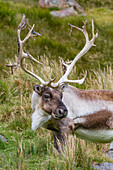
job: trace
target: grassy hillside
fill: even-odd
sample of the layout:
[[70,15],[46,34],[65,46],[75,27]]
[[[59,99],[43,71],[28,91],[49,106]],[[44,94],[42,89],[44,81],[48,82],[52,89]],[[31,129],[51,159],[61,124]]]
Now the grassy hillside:
[[[19,68],[15,71],[13,76],[10,76],[10,70],[4,65],[11,61],[17,60],[15,56],[17,52],[17,28],[22,18],[23,12],[29,20],[30,24],[35,24],[35,30],[39,32],[42,36],[38,38],[29,40],[26,45],[26,49],[36,58],[45,63],[46,67],[42,67],[30,62],[25,65],[35,72],[46,80],[49,78],[50,72],[53,77],[57,74],[57,79],[61,76],[62,72],[59,65],[58,56],[60,56],[65,60],[67,59],[72,60],[81,49],[84,46],[85,40],[81,32],[74,29],[71,36],[69,36],[69,29],[68,22],[82,28],[82,20],[87,20],[87,29],[91,38],[91,20],[94,19],[95,29],[99,31],[99,36],[95,43],[97,47],[92,47],[88,53],[79,60],[77,64],[77,70],[74,69],[70,77],[74,79],[82,78],[84,76],[79,72],[84,73],[86,69],[88,72],[87,79],[83,85],[76,85],[77,87],[87,89],[113,89],[113,75],[112,71],[113,51],[113,0],[95,0],[95,2],[92,0],[80,0],[78,1],[84,8],[87,14],[86,16],[72,16],[64,18],[55,18],[50,15],[51,9],[41,9],[38,5],[38,0],[12,0],[4,1],[0,0],[0,68],[0,76],[1,74],[0,83],[0,135],[4,135],[7,140],[7,143],[0,141],[0,169],[46,169],[50,170],[57,169],[91,169],[91,163],[99,163],[104,161],[113,162],[106,156],[105,152],[108,148],[108,144],[102,145],[98,145],[85,142],[81,140],[74,140],[75,136],[70,138],[69,146],[65,150],[65,154],[59,155],[53,148],[53,138],[50,131],[39,128],[35,133],[31,129],[31,117],[32,113],[30,101],[33,89],[32,88],[34,84],[38,83],[35,79],[24,73]],[[24,38],[26,31],[23,31],[22,36]]]
[[90,35],[91,35],[91,20],[93,17],[95,24],[95,30],[99,30],[99,36],[96,42],[97,46],[91,49],[77,64],[77,67],[79,64],[78,70],[85,69],[97,68],[99,64],[103,67],[113,62],[113,46],[112,48],[113,41],[113,12],[111,8],[113,5],[113,1],[103,1],[105,2],[97,1],[94,2],[86,1],[83,3],[81,0],[80,3],[86,9],[87,16],[72,16],[64,18],[55,18],[50,15],[50,9],[41,9],[38,5],[38,1],[27,1],[27,0],[19,2],[15,0],[11,1],[0,1],[0,21],[1,19],[0,28],[0,43],[1,47],[0,58],[0,70],[4,69],[4,64],[6,59],[13,59],[16,52],[16,40],[17,36],[16,34],[18,23],[20,22],[23,12],[29,19],[31,24],[35,23],[35,29],[40,32],[42,36],[34,41],[30,40],[27,44],[26,47],[31,53],[37,57],[45,54],[48,58],[58,60],[58,55],[64,58],[73,59],[80,50],[84,46],[85,40],[82,34],[78,30],[73,30],[71,37],[69,35],[69,29],[68,23],[70,23],[80,27],[82,27],[82,20],[87,20],[87,28]]

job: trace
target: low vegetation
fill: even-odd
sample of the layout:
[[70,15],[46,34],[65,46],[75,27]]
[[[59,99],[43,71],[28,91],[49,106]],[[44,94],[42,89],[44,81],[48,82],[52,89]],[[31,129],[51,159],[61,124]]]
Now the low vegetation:
[[[15,55],[17,52],[16,44],[17,34],[17,27],[21,20],[23,12],[28,17],[31,24],[35,23],[35,30],[42,34],[42,36],[34,40],[30,39],[26,45],[26,49],[36,58],[44,63],[45,63],[45,68],[28,61],[25,66],[32,70],[46,80],[51,76],[53,77],[56,75],[58,79],[62,73],[60,63],[57,56],[61,56],[65,61],[67,58],[71,61],[82,48],[85,40],[82,34],[75,29],[69,37],[69,29],[68,22],[77,26],[82,27],[82,20],[87,20],[87,26],[89,34],[91,35],[91,20],[93,17],[95,24],[95,29],[99,31],[99,36],[95,43],[97,46],[92,48],[77,64],[75,69],[71,73],[70,78],[75,79],[82,78],[86,69],[88,73],[85,83],[82,85],[76,85],[76,87],[84,89],[113,89],[113,74],[112,70],[113,52],[113,21],[112,23],[113,13],[112,9],[113,5],[112,0],[106,0],[103,2],[100,0],[92,1],[80,0],[79,2],[84,8],[87,14],[86,16],[72,16],[64,18],[55,18],[50,15],[50,9],[41,9],[38,5],[38,0],[29,0],[19,1],[15,0],[4,1],[0,0],[0,44],[1,48],[0,53],[0,72],[1,76],[0,83],[0,135],[2,135],[6,138],[7,142],[0,141],[0,169],[47,169],[51,170],[56,169],[60,170],[61,169],[91,169],[91,163],[100,163],[104,161],[113,162],[110,158],[107,157],[106,152],[108,149],[108,144],[104,144],[104,145],[88,143],[79,139],[75,140],[75,136],[70,137],[69,145],[65,148],[65,152],[62,154],[58,154],[54,148],[53,143],[53,138],[51,132],[44,129],[40,128],[35,132],[31,130],[31,117],[32,113],[30,101],[33,89],[32,90],[33,85],[38,83],[35,79],[26,74],[19,68],[15,70],[13,76],[10,75],[10,70],[4,66],[10,61],[15,61],[18,59]],[[23,30],[22,38],[26,34]]]

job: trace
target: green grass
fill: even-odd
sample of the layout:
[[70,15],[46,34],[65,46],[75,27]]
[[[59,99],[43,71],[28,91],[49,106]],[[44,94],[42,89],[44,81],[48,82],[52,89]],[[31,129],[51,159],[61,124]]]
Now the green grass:
[[[30,40],[27,44],[26,47],[31,53],[37,57],[45,54],[48,57],[57,61],[58,61],[58,55],[65,59],[73,59],[77,53],[81,50],[84,45],[85,41],[83,35],[78,31],[74,29],[70,38],[69,33],[70,27],[69,29],[68,23],[70,23],[80,27],[82,27],[82,20],[87,20],[87,29],[91,38],[91,20],[93,17],[95,24],[95,30],[99,30],[99,36],[96,41],[97,46],[92,48],[77,64],[79,73],[83,69],[87,69],[98,68],[99,63],[103,69],[107,65],[113,62],[113,46],[112,48],[113,36],[113,21],[112,23],[113,12],[110,6],[113,2],[111,1],[103,1],[105,2],[98,1],[92,2],[94,1],[84,1],[86,2],[81,1],[78,3],[82,4],[86,10],[87,15],[78,17],[79,16],[72,16],[64,18],[55,18],[50,15],[50,9],[41,9],[38,5],[38,1],[20,1],[19,4],[17,0],[10,1],[4,1],[0,0],[0,20],[2,21],[0,24],[0,40],[1,44],[0,59],[0,71],[5,68],[4,63],[8,60],[12,59],[16,53],[16,40],[17,36],[16,31],[18,25],[21,20],[23,13],[29,18],[31,24],[35,23],[35,30],[40,32],[43,35],[34,41]],[[22,36],[23,38],[24,34],[23,32]],[[7,51],[6,49],[7,46]]]
[[[5,65],[10,61],[15,62],[18,58],[14,56],[17,52],[17,28],[22,18],[23,12],[29,20],[30,24],[35,24],[35,30],[43,35],[35,40],[31,39],[26,43],[26,49],[36,58],[45,64],[44,68],[40,66],[28,61],[26,65],[30,70],[32,70],[46,80],[48,80],[50,76],[52,77],[57,76],[57,81],[62,74],[61,68],[58,57],[59,55],[65,60],[67,59],[72,60],[81,49],[84,46],[85,40],[81,32],[73,29],[72,35],[69,37],[69,29],[68,22],[82,28],[82,20],[87,20],[87,29],[91,38],[91,20],[94,19],[95,29],[99,31],[99,36],[95,43],[97,46],[90,49],[85,56],[80,59],[76,65],[78,67],[72,71],[70,78],[75,79],[82,78],[86,69],[88,72],[87,79],[83,85],[76,85],[76,87],[84,89],[113,89],[113,75],[112,71],[113,53],[113,0],[106,0],[84,1],[82,0],[78,1],[84,8],[87,14],[86,16],[72,16],[64,18],[55,18],[50,15],[51,9],[41,9],[38,5],[38,0],[10,0],[6,1],[0,0],[0,48],[1,46],[0,55],[0,73],[1,77],[0,82],[0,134],[4,136],[7,140],[7,143],[0,141],[0,169],[46,169],[50,170],[73,169],[82,170],[91,169],[91,164],[94,162],[100,163],[104,161],[113,162],[106,156],[105,152],[108,148],[108,144],[102,145],[98,145],[85,142],[81,140],[75,140],[75,137],[70,137],[69,145],[65,149],[65,153],[61,154],[57,153],[53,146],[53,138],[50,131],[40,128],[35,132],[31,130],[31,117],[32,113],[31,106],[31,97],[33,90],[33,85],[39,83],[35,79],[24,73],[19,68],[15,71],[13,76],[10,75],[10,71]],[[25,37],[26,31],[23,31],[21,37]]]

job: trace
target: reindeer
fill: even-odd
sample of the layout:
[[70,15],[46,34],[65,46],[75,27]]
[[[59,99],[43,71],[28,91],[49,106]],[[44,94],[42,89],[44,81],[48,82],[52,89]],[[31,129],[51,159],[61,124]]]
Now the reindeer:
[[[70,24],[71,30],[74,28],[80,31],[84,34],[86,41],[85,45],[79,53],[72,62],[66,63],[61,59],[64,70],[64,74],[58,82],[54,83],[55,79],[51,79],[46,83],[42,78],[31,72],[24,67],[23,60],[28,58],[38,63],[39,64],[44,65],[36,60],[33,56],[23,49],[25,43],[30,37],[39,36],[41,35],[34,31],[34,25],[31,27],[28,22],[28,19],[25,18],[25,15],[23,15],[23,18],[18,28],[18,63],[16,66],[20,64],[20,67],[26,72],[40,81],[42,85],[34,85],[34,91],[31,100],[31,106],[34,111],[32,115],[32,129],[35,130],[40,127],[43,127],[53,131],[55,142],[55,146],[59,152],[61,151],[63,146],[67,141],[70,134],[71,133],[75,134],[79,138],[92,142],[99,143],[107,143],[111,142],[110,149],[113,149],[113,91],[109,90],[81,90],[67,84],[65,83],[77,83],[82,84],[86,77],[86,73],[83,79],[77,80],[69,80],[68,77],[72,69],[78,60],[93,46],[95,41],[98,36],[98,32],[94,35],[94,24],[92,19],[92,37],[91,41],[86,30],[86,22],[83,22],[83,29],[79,28]],[[25,28],[27,25],[30,31],[23,41],[20,37],[21,30]],[[10,63],[11,69],[14,65]]]

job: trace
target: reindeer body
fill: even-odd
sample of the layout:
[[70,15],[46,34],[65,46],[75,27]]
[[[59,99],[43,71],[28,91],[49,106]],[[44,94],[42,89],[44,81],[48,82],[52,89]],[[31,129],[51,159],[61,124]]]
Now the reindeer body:
[[75,128],[73,132],[78,137],[85,140],[92,142],[104,143],[111,142],[113,139],[113,91],[107,90],[81,90],[76,88],[72,86],[69,86],[64,88],[63,97],[63,101],[66,106],[68,110],[68,114],[67,116],[68,118],[73,120],[75,125]]
[[[62,121],[60,120],[54,120],[54,124],[51,120],[52,117],[46,113],[45,114],[42,109],[41,114],[40,114],[40,110],[41,109],[37,110],[37,107],[41,97],[35,92],[33,92],[32,101],[32,108],[34,104],[35,111],[32,117],[32,121],[33,119],[36,121],[36,117],[34,116],[38,116],[40,115],[40,119],[37,119],[36,126],[37,124],[37,128],[40,127],[44,127],[51,130],[55,131],[58,130],[59,132],[59,136],[62,132],[62,134],[68,136],[71,132],[77,136],[77,137],[91,142],[102,143],[108,143],[112,141],[113,141],[113,91],[107,90],[84,90],[78,89],[72,86],[68,86],[63,89],[63,96],[62,100],[65,105],[67,108],[68,112],[67,119],[67,124],[64,125],[63,121],[65,121],[66,123],[66,119],[65,117]],[[70,128],[70,124],[75,128],[71,129]],[[32,122],[32,130],[33,128],[33,120]],[[68,128],[70,130],[64,130]],[[43,115],[42,117],[42,113],[44,113]],[[37,123],[40,122],[42,123]]]

